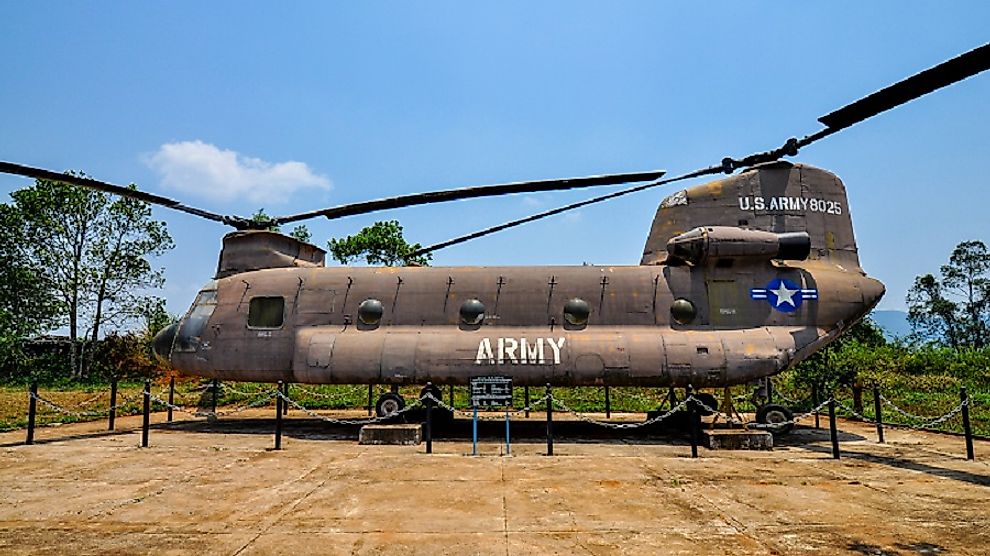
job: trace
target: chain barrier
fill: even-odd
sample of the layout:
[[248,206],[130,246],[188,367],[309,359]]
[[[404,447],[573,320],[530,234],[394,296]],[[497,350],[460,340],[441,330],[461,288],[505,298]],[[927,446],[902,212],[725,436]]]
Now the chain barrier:
[[29,392],[29,398],[35,399],[56,412],[76,418],[107,417],[111,411],[120,409],[140,398],[143,392],[139,392],[132,396],[122,396],[122,401],[101,411],[76,411],[77,408],[83,406],[81,404],[74,409],[67,408],[53,401],[46,399],[40,395]]
[[[922,424],[899,423],[893,422],[885,422],[884,424],[895,426],[905,426],[912,429],[922,430],[931,428],[937,426],[950,420],[960,413],[965,406],[969,405],[969,400],[960,403],[954,408],[948,412],[938,417],[926,417],[914,416],[906,412],[906,416],[917,417],[921,417],[914,420],[929,420]],[[863,421],[876,424],[876,420],[863,415],[839,401],[835,400],[837,407]]]
[[897,406],[891,401],[881,394],[879,396],[881,400],[886,405],[902,416],[914,421],[925,421],[939,418],[936,416],[923,416],[914,414],[906,411]]
[[276,396],[276,390],[263,391],[258,393],[265,394],[257,399],[246,404],[222,411],[202,411],[198,410],[192,411],[182,406],[171,404],[157,396],[150,393],[150,399],[155,402],[167,408],[196,417],[221,417],[240,413],[250,409],[259,407],[269,404],[271,400]]
[[384,416],[353,420],[347,419],[338,419],[325,416],[307,408],[276,390],[274,395],[278,397],[296,409],[305,413],[311,417],[316,418],[329,423],[343,425],[362,425],[375,423],[390,420],[419,406],[422,405],[422,398],[417,399],[412,403],[397,411]]
[[633,429],[648,426],[663,421],[675,413],[682,410],[686,407],[689,400],[694,399],[693,396],[686,399],[668,411],[651,419],[642,422],[634,423],[617,423],[597,420],[569,408],[563,401],[556,398],[551,395],[548,396],[555,407],[559,406],[562,411],[572,414],[580,420],[587,423],[614,429]]

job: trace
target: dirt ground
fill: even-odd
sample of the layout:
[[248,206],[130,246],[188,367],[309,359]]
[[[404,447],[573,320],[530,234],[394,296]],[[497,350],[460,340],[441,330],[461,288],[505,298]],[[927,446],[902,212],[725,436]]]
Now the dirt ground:
[[33,446],[23,446],[24,430],[0,434],[0,553],[7,554],[750,554],[988,554],[990,544],[990,442],[976,442],[977,461],[967,461],[961,437],[887,429],[887,445],[878,445],[872,426],[840,421],[842,460],[832,460],[827,429],[800,428],[770,452],[705,451],[695,460],[682,437],[638,431],[596,436],[588,425],[558,420],[554,457],[547,457],[540,414],[530,422],[514,421],[511,456],[504,456],[503,423],[485,422],[479,457],[471,457],[469,420],[442,431],[430,456],[423,446],[361,446],[356,443],[357,427],[331,427],[298,414],[288,416],[282,451],[272,451],[274,422],[270,410],[252,410],[211,424],[189,420],[164,425],[164,414],[154,414],[150,448],[140,449],[140,417],[119,418],[117,433],[105,433],[105,423],[86,423],[40,428]]

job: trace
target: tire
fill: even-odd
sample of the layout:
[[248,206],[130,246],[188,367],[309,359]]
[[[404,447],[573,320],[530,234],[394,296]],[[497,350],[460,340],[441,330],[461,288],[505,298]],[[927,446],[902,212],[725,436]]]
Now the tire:
[[[783,435],[789,433],[794,428],[793,418],[793,414],[787,407],[777,404],[765,404],[757,411],[756,418],[757,422],[768,426],[770,432],[776,435]],[[777,426],[774,425],[778,423],[787,423]]]
[[379,417],[384,417],[401,411],[406,405],[404,400],[400,395],[389,392],[381,395],[378,399],[375,406],[376,415]]
[[[695,398],[707,407],[717,410],[719,405],[717,399],[713,394],[707,393],[694,393]],[[695,406],[701,416],[709,416],[714,413],[699,405],[695,404]]]

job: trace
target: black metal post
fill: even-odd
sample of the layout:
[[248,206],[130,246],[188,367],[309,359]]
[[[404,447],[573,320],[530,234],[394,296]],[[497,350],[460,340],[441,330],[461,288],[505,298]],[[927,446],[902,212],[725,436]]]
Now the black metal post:
[[611,411],[610,396],[610,387],[606,385],[604,388],[605,400],[605,406],[606,418],[610,418]]
[[373,405],[374,385],[369,383],[368,391],[367,415],[371,417]]
[[698,458],[698,428],[699,430],[698,422],[700,418],[696,400],[692,398],[694,391],[693,387],[690,384],[687,389],[687,395],[690,401],[688,405],[690,424],[691,454],[692,458]]
[[820,416],[819,412],[817,408],[820,402],[819,396],[819,392],[817,383],[812,383],[812,402],[815,409],[814,413],[815,421],[815,428],[820,430]]
[[962,406],[962,415],[966,446],[967,456],[967,460],[974,460],[975,458],[973,443],[973,439],[969,411],[968,394],[964,386],[960,391],[960,395]]
[[114,431],[115,427],[115,422],[117,399],[117,394],[118,386],[117,377],[113,376],[111,379],[111,383],[110,406],[108,420],[108,431]]
[[547,422],[547,456],[553,456],[553,403],[551,387],[549,383],[546,384],[546,394],[547,398],[546,402],[547,406],[546,414]]
[[[290,391],[290,384],[287,382],[282,384],[281,390],[283,395],[288,399]],[[288,409],[289,404],[282,399],[282,415],[287,415]]]
[[878,436],[878,443],[885,443],[884,436],[882,414],[879,387],[874,384],[873,389],[874,406],[875,414],[876,428]]
[[173,419],[173,407],[174,403],[175,381],[175,376],[170,377],[169,388],[168,402],[167,415],[167,421],[172,423]]
[[670,405],[670,408],[673,409],[677,404],[677,397],[675,389],[672,387],[670,387],[667,394],[667,400]]
[[[425,399],[426,413],[425,433],[426,449],[426,454],[432,454],[432,408],[435,402],[431,399]],[[432,393],[433,389],[432,382],[428,382],[425,391]]]
[[774,388],[773,383],[771,377],[767,377],[766,382],[767,404],[772,404],[774,395]]
[[142,434],[142,441],[141,446],[146,448],[149,444],[150,415],[151,387],[151,382],[149,378],[145,380],[143,395],[143,411]]
[[278,391],[279,395],[276,396],[275,436],[274,443],[274,450],[281,450],[282,438],[282,419],[284,407],[286,404],[282,396],[284,395],[282,381],[278,381]]
[[837,429],[835,407],[835,401],[834,397],[830,397],[828,404],[830,424],[830,434],[832,449],[832,456],[835,460],[840,458],[839,446],[838,442]]
[[530,409],[529,411],[530,403],[530,396],[529,385],[524,386],[524,398],[525,416],[527,419],[530,415]]
[[215,416],[217,409],[218,398],[219,382],[217,379],[213,379],[212,384],[212,400],[211,404],[212,408],[212,412]]
[[29,389],[28,427],[25,445],[31,445],[34,441],[34,431],[36,419],[37,398],[36,400],[38,386],[36,382],[31,382]]

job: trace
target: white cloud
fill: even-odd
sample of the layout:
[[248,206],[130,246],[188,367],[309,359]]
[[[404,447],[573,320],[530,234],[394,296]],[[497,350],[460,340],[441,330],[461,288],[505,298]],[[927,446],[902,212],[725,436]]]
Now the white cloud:
[[316,174],[303,162],[292,161],[272,163],[256,158],[248,157],[231,150],[223,150],[211,144],[198,140],[162,144],[159,149],[145,158],[146,164],[159,174],[161,183],[164,187],[179,192],[220,201],[228,201],[240,198],[256,203],[274,203],[283,202],[298,189],[309,188],[330,189],[331,181],[324,176]]

